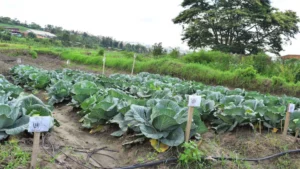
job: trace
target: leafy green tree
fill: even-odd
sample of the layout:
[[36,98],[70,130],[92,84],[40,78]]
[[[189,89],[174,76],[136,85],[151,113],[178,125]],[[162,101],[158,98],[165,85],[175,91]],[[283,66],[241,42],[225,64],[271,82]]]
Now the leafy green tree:
[[4,33],[0,33],[0,39],[6,41],[10,41],[11,39],[11,34],[7,32],[2,32]]
[[180,52],[179,48],[173,48],[169,54],[172,58],[179,58],[180,56]]
[[104,51],[105,53],[104,49],[100,49],[98,52],[99,57],[100,56],[104,56]]
[[68,31],[64,31],[64,32],[61,38],[62,44],[65,46],[70,46],[70,33]]
[[33,22],[29,25],[29,28],[34,29],[42,30],[40,29],[42,29],[41,26]]
[[295,12],[290,10],[282,12],[271,6],[270,0],[184,0],[181,5],[185,8],[173,21],[174,23],[183,25],[184,30],[183,39],[187,41],[189,46],[193,49],[210,47],[211,49],[240,54],[256,54],[260,52],[269,52],[277,54],[283,50],[282,44],[289,41],[299,32],[299,28],[297,24],[300,21]]
[[123,42],[119,42],[118,47],[118,48],[122,50],[124,47]]
[[152,48],[152,52],[153,56],[157,56],[165,54],[164,53],[164,48],[162,47],[162,43],[161,42],[159,43],[155,43]]
[[11,18],[7,17],[0,17],[0,23],[12,24],[11,23]]
[[37,37],[36,34],[32,33],[34,32],[29,32],[27,36],[28,36],[28,37],[33,39]]
[[12,24],[19,25],[22,23],[16,18],[13,20],[12,19]]

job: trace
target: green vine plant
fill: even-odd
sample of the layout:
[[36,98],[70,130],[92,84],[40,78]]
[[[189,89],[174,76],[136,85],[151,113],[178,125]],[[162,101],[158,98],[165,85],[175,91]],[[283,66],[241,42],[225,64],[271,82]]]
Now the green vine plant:
[[186,142],[181,146],[185,149],[184,150],[183,152],[179,154],[179,162],[180,168],[193,169],[198,169],[206,167],[205,161],[201,159],[206,155],[204,153],[199,150],[196,143],[192,141],[188,142]]

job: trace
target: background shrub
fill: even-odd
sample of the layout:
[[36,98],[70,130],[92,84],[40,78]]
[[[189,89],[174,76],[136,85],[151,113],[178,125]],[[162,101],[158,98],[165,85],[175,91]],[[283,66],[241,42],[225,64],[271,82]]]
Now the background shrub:
[[104,56],[104,51],[105,53],[104,49],[100,49],[98,52],[99,57],[100,56]]
[[30,50],[29,53],[30,56],[31,54],[32,58],[37,58],[38,56],[37,52],[32,50]]

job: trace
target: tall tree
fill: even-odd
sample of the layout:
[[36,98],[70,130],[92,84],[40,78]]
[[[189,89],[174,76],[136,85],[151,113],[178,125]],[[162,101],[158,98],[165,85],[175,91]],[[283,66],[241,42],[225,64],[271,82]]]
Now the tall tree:
[[282,46],[285,42],[289,42],[299,31],[297,24],[300,21],[295,12],[290,10],[282,12],[271,6],[270,0],[184,0],[181,5],[185,8],[173,21],[174,23],[183,25],[184,32],[182,40],[185,40],[192,49],[209,47],[214,50],[242,54],[254,54],[263,51],[278,54],[283,50]]
[[70,46],[70,33],[68,31],[64,31],[64,32],[61,38],[62,44],[65,46]]
[[155,43],[152,47],[152,52],[153,56],[157,56],[165,54],[163,53],[165,52],[161,42],[159,43]]

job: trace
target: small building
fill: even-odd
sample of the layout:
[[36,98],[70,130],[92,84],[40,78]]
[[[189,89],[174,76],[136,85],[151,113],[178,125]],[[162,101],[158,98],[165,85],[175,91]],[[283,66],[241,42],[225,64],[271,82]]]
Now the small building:
[[20,36],[18,37],[22,36],[22,32],[18,29],[20,28],[14,28],[7,27],[3,28],[6,29],[4,30],[11,33],[11,35],[18,36]]
[[7,27],[3,28],[7,31],[8,31],[12,33],[21,33],[19,29],[20,28],[12,28]]
[[300,55],[292,54],[288,54],[290,55],[281,56],[281,58],[285,60],[286,59],[299,59],[300,61]]
[[37,38],[54,38],[57,36],[53,34],[48,32],[37,30],[30,29],[30,30],[25,31],[24,34],[26,36],[28,36],[28,32],[29,33],[31,32],[35,34]]

